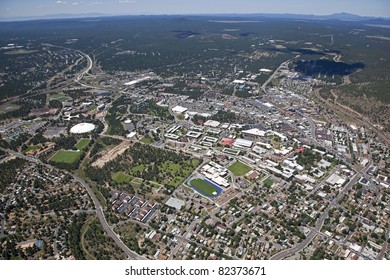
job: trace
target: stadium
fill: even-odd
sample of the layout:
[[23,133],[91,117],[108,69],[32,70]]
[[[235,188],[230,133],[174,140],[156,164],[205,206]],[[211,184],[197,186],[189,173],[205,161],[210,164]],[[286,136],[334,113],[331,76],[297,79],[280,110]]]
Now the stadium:
[[215,198],[219,196],[222,192],[222,188],[217,185],[209,180],[204,178],[193,178],[187,181],[190,187],[202,195],[209,198]]
[[74,126],[70,129],[70,133],[75,134],[81,134],[88,133],[94,130],[97,127],[93,124],[89,123],[81,123]]

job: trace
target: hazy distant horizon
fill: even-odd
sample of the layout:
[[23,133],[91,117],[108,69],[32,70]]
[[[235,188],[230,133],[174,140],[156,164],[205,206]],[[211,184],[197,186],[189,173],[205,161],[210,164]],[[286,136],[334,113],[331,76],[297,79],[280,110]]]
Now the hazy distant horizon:
[[[157,16],[155,17],[162,16],[214,16],[239,17],[262,16],[272,18],[290,18],[301,18],[298,16],[302,16],[302,19],[305,19],[313,17],[330,17],[337,14],[343,14],[343,12],[334,14],[324,15],[307,14],[285,13],[242,13],[238,14],[230,13],[216,14],[218,13],[206,14],[207,13],[201,14],[115,14],[93,13],[71,14],[54,14],[39,16],[25,16],[4,18],[0,17],[0,22],[24,21],[35,20],[44,20],[67,19],[97,18],[122,17],[127,17],[150,16],[150,17]],[[364,16],[353,14],[345,13],[348,15],[369,19],[373,18],[390,20],[390,17],[376,17]]]
[[185,1],[181,0],[117,0],[113,1],[103,0],[84,0],[80,1],[76,0],[2,0],[0,3],[0,19],[25,18],[49,18],[56,15],[72,15],[76,16],[86,14],[104,14],[104,16],[131,15],[164,15],[225,14],[293,14],[316,15],[321,16],[344,12],[360,16],[390,18],[390,2],[386,0],[374,0],[370,1],[360,0],[352,0],[338,1],[334,0],[322,1],[316,1],[302,0],[298,1],[274,0],[272,2],[263,0],[210,0]]

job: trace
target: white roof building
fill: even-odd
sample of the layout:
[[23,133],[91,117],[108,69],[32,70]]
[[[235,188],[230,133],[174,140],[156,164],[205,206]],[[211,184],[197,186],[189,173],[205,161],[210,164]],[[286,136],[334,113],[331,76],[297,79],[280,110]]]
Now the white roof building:
[[188,110],[189,109],[178,105],[176,106],[173,108],[172,107],[172,111],[176,114],[182,114]]
[[182,209],[180,208],[185,205],[185,202],[182,200],[176,198],[170,197],[172,198],[169,198],[167,202],[165,204],[171,207],[173,207],[177,209],[178,210]]
[[97,127],[94,124],[90,123],[81,123],[74,126],[70,129],[70,133],[75,134],[79,134],[88,133],[94,130]]
[[237,139],[236,139],[233,145],[238,147],[251,148],[253,144],[253,141],[248,140],[240,138],[239,138]]
[[137,132],[131,132],[125,136],[128,138],[134,138],[132,137],[136,136]]
[[212,120],[209,120],[204,123],[205,126],[214,127],[218,127],[220,124],[220,122]]
[[254,129],[244,130],[241,132],[244,134],[251,135],[253,136],[264,137],[266,133],[266,132],[257,128],[252,128]]
[[340,176],[336,174],[333,174],[325,181],[329,184],[333,186],[338,185],[336,186],[340,186],[344,184],[346,180],[341,177]]

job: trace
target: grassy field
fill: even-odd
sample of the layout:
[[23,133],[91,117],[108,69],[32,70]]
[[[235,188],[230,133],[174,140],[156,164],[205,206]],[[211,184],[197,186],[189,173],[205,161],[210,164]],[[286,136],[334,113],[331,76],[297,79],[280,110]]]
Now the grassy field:
[[250,167],[238,161],[236,161],[236,162],[227,168],[236,176],[240,176],[244,175],[248,172],[252,170]]
[[176,174],[181,167],[181,165],[173,163],[172,161],[167,161],[165,162],[161,165],[162,169],[163,170],[172,174]]
[[81,139],[76,143],[75,147],[79,150],[84,150],[89,144],[91,140],[89,139],[83,139],[85,138]]
[[0,106],[0,114],[5,113],[19,109],[22,106],[12,103],[13,102],[9,102],[5,103],[1,105]]
[[152,187],[159,188],[163,186],[162,184],[157,183],[153,181],[149,181],[149,183]]
[[117,172],[112,175],[112,177],[113,181],[120,184],[123,183],[128,183],[133,179],[132,177],[128,175],[123,172]]
[[196,179],[191,181],[191,185],[196,188],[196,189],[209,196],[211,196],[216,195],[213,193],[218,191],[217,188],[205,181],[201,179]]
[[134,178],[131,182],[131,186],[134,186],[132,187],[137,188],[142,187],[140,186],[144,183],[143,182],[141,178]]
[[121,171],[120,171],[113,174],[112,175],[112,180],[116,183],[120,184],[124,183],[128,183],[134,178]]
[[152,144],[153,142],[150,138],[145,136],[146,137],[141,138],[140,141],[141,142],[145,144]]
[[63,102],[73,99],[71,97],[63,93],[56,93],[58,94],[51,95],[50,98],[52,100],[57,100]]
[[271,187],[273,185],[274,181],[272,179],[268,178],[265,180],[264,179],[263,185],[266,187]]
[[132,176],[133,175],[137,172],[140,172],[146,169],[148,167],[142,164],[139,165],[137,165],[131,168],[129,172]]
[[171,182],[169,183],[172,185],[176,187],[180,185],[180,183],[186,178],[184,178],[180,176],[175,176]]
[[60,150],[49,160],[53,162],[66,163],[73,163],[77,161],[81,155],[81,152],[77,151],[73,151],[69,150],[70,151],[64,150]]
[[30,151],[38,150],[40,147],[41,146],[35,145],[27,147],[24,151],[23,149],[23,153],[26,153]]

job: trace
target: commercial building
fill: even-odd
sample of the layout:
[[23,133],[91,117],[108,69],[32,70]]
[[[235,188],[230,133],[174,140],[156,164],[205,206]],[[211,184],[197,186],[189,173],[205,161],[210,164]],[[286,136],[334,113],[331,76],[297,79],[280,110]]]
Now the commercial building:
[[214,127],[214,128],[219,126],[220,124],[220,122],[212,120],[209,120],[204,123],[205,126]]
[[248,140],[240,138],[239,138],[235,140],[234,145],[236,147],[247,148],[251,148],[253,144],[253,141]]
[[174,106],[176,107],[172,108],[173,113],[178,114],[182,114],[184,113],[189,109],[184,107],[177,105],[179,106]]
[[257,128],[251,128],[253,129],[243,130],[242,132],[243,136],[248,139],[254,141],[258,141],[266,135],[266,132]]

